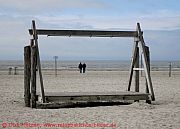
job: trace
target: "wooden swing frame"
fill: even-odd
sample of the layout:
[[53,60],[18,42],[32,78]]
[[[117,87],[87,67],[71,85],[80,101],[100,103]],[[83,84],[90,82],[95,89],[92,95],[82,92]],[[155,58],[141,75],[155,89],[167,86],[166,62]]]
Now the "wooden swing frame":
[[[128,100],[136,100],[134,101],[144,100],[144,99],[148,102],[155,101],[155,97],[151,78],[150,71],[150,66],[149,47],[146,46],[144,40],[143,36],[143,32],[141,30],[140,24],[138,23],[135,31],[110,31],[88,30],[54,30],[36,29],[36,25],[34,19],[32,22],[32,29],[29,29],[29,33],[32,37],[31,41],[29,46],[24,47],[24,90],[25,102],[25,106],[35,108],[37,107],[37,102],[36,83],[37,79],[36,75],[37,69],[38,71],[40,80],[41,90],[41,95],[39,95],[42,99],[42,104],[47,104],[48,106],[47,102],[48,95],[45,95],[44,89],[43,78],[41,70],[41,64],[39,51],[38,44],[38,35],[55,36],[71,36],[92,37],[132,37],[134,38],[134,42],[133,53],[131,62],[129,80],[128,84],[127,93],[120,93],[115,95],[119,97],[119,99]],[[140,70],[144,70],[145,74],[146,84],[146,93],[144,94],[139,94],[139,71],[142,71]],[[130,92],[133,74],[135,71],[135,92],[132,93]],[[144,68],[139,68],[139,55],[140,51],[142,52],[142,56],[143,64]],[[113,96],[113,94],[112,94],[106,93],[108,94],[104,94],[104,96]],[[97,94],[99,95],[94,94],[94,96],[98,96],[103,94]],[[77,96],[72,93],[73,95],[68,97]],[[55,107],[58,107],[57,104]],[[65,96],[61,96],[59,97],[63,97]],[[149,96],[150,94],[150,97],[146,97]],[[138,97],[136,96],[139,95]]]

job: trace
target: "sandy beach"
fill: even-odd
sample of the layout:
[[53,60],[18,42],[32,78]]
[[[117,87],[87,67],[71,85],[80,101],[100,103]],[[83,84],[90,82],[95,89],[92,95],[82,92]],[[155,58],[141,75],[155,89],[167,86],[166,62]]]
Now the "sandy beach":
[[[9,127],[14,123],[18,124],[22,123],[39,124],[43,124],[47,123],[54,124],[62,124],[60,123],[69,124],[87,123],[90,124],[98,123],[107,124],[114,124],[114,127],[68,127],[71,128],[99,128],[103,129],[107,128],[128,129],[179,129],[180,125],[180,72],[175,72],[174,70],[172,77],[168,78],[168,72],[164,71],[152,71],[152,77],[156,100],[152,104],[148,104],[143,101],[134,103],[130,105],[104,106],[95,107],[77,108],[49,109],[36,109],[28,108],[24,106],[24,101],[23,94],[24,90],[23,85],[23,74],[19,72],[19,75],[8,75],[7,73],[3,72],[0,73],[0,98],[1,96],[0,105],[0,120],[1,128],[5,127],[8,128],[14,128],[16,127]],[[83,91],[123,91],[127,89],[128,77],[128,71],[88,71],[84,74],[79,74],[78,71],[58,71],[58,76],[56,77],[54,76],[53,71],[44,73],[44,79],[45,91],[59,91],[63,92],[78,91],[78,92]],[[145,82],[144,77],[141,77],[140,86],[141,92],[144,92],[145,88]],[[69,128],[67,127],[42,127],[33,127],[34,128]],[[32,128],[32,127],[28,127],[20,126],[15,128]],[[38,90],[40,90],[38,81]],[[132,85],[132,90],[134,88]]]
[[75,0],[0,0],[0,88],[0,129],[180,129],[180,0]]

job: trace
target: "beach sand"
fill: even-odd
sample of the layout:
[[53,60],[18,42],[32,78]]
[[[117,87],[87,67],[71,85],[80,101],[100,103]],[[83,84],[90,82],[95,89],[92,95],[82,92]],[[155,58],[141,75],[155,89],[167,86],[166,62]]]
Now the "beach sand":
[[[114,124],[115,128],[120,129],[180,129],[180,71],[173,71],[173,75],[169,79],[167,71],[152,71],[152,79],[155,93],[156,101],[152,102],[152,104],[148,104],[143,101],[138,102],[128,105],[106,106],[79,108],[48,109],[35,109],[29,108],[24,106],[24,97],[23,99],[24,88],[23,87],[24,81],[22,73],[18,75],[9,75],[5,72],[0,72],[0,128],[3,128],[2,125],[7,128],[11,128],[12,123],[21,123],[42,124],[46,123],[55,124],[60,124],[62,123],[67,124],[71,123],[72,124],[85,123],[92,124],[97,123],[110,124]],[[78,73],[78,71],[58,71],[58,75],[56,78],[54,75],[54,71],[44,73],[44,81],[45,91],[55,91],[68,92],[72,91],[75,92],[92,91],[90,92],[99,91],[124,91],[127,89],[128,81],[128,71],[87,71],[87,73],[83,74]],[[145,91],[145,81],[144,77],[140,77],[140,91],[143,92]],[[113,127],[68,127],[71,128],[84,128],[88,129],[91,128],[104,129]],[[22,126],[16,128],[27,128],[32,129],[32,127],[24,127]],[[49,127],[42,127],[33,127],[34,128],[51,128]],[[40,91],[39,84],[38,80],[38,86],[37,90]],[[64,127],[50,127],[59,129]],[[134,86],[132,84],[132,90],[134,90]]]

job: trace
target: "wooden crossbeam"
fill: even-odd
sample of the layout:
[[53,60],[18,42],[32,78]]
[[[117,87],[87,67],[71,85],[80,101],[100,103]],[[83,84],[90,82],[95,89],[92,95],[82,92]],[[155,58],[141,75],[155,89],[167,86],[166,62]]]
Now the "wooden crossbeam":
[[[138,33],[136,32],[138,31],[107,31],[91,30],[50,30],[38,29],[36,30],[37,34],[37,35],[41,35],[54,36],[77,36],[92,37],[136,37]],[[31,29],[29,29],[29,34],[32,35],[33,35],[33,30]]]

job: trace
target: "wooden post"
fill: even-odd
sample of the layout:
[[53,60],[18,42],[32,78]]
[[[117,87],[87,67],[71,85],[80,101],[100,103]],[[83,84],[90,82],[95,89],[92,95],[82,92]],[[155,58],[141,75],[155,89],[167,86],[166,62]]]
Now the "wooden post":
[[[143,68],[142,56],[142,52],[141,55],[141,68]],[[141,77],[143,77],[143,71],[141,69]]]
[[35,45],[34,43],[34,39],[30,39],[30,45],[31,47]]
[[36,46],[32,46],[31,51],[31,106],[32,108],[36,108],[36,75],[37,61],[37,47]]
[[30,86],[31,72],[31,50],[30,46],[26,46],[25,48],[24,46],[24,97],[25,105],[26,107],[30,107]]
[[169,61],[169,77],[171,77],[172,65],[171,61],[170,63]]
[[38,35],[37,35],[35,22],[33,19],[32,23],[33,31],[33,37],[35,45],[37,48],[36,47],[37,51],[37,54],[36,52],[37,56],[37,63],[39,74],[40,80],[41,90],[42,100],[44,104],[45,102],[45,98],[44,87],[42,74],[41,69],[41,65],[39,53],[38,42]]
[[55,65],[55,75],[57,78],[57,62],[58,56],[54,56],[55,62],[54,61]]
[[14,67],[14,75],[17,75],[17,68],[19,67]]
[[[135,92],[139,92],[139,70],[136,70],[135,73]],[[135,66],[133,67],[138,68],[139,68],[139,48],[137,48],[136,57],[134,58],[136,58],[135,62]]]
[[[149,69],[149,71],[148,71],[150,75],[150,51],[148,46],[145,46],[145,51],[147,56],[147,60]],[[146,93],[149,93],[149,89],[147,81],[147,78],[146,80]],[[146,100],[146,103],[151,104],[151,100]]]
[[[149,47],[147,46],[145,46],[145,51],[147,56],[147,60],[149,69],[148,71],[150,75],[150,54]],[[147,78],[146,80],[146,93],[149,93],[149,87],[148,89]]]
[[142,56],[143,54],[142,58],[143,56],[142,60],[143,59],[144,68],[145,74],[147,81],[148,87],[150,87],[151,93],[151,95],[152,101],[155,101],[155,97],[153,88],[152,83],[151,77],[149,71],[149,67],[147,59],[147,56],[145,50],[145,44],[142,34],[141,30],[140,25],[141,24],[137,23],[138,33],[140,41],[139,45],[143,53]]

